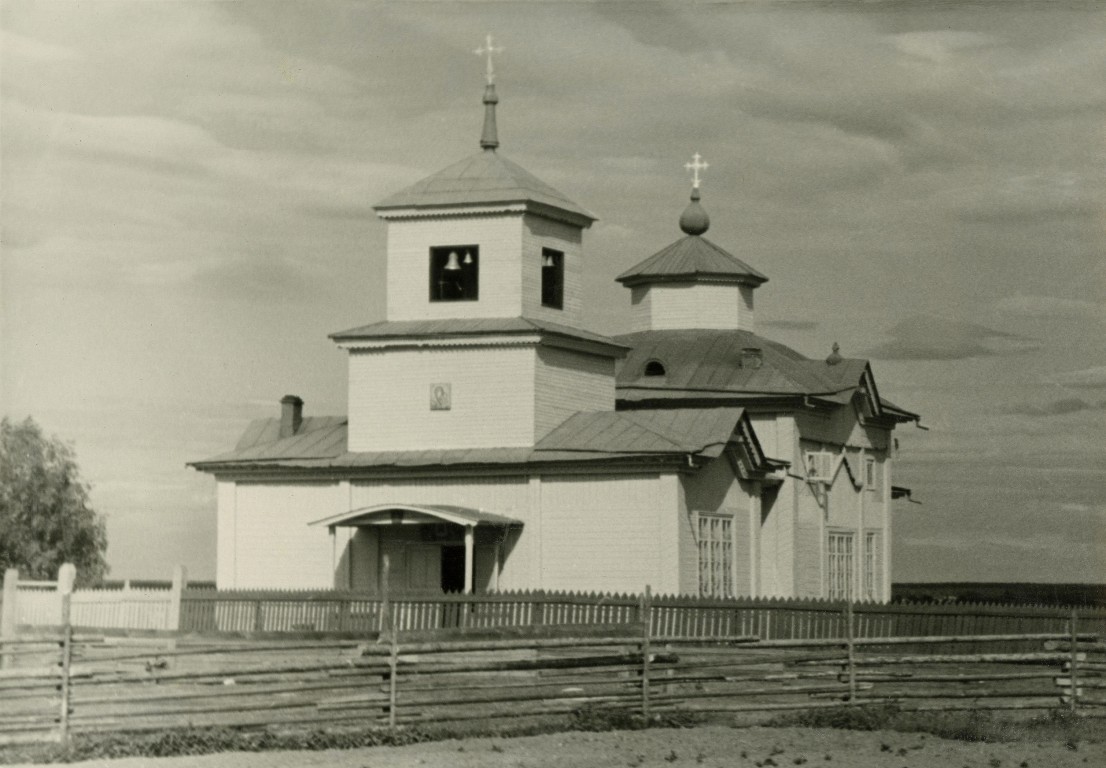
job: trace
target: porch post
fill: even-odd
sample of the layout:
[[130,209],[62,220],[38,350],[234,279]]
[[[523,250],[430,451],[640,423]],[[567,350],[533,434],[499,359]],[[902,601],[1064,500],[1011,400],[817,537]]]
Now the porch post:
[[494,544],[494,554],[492,578],[492,584],[491,586],[493,591],[498,591],[499,587],[499,581],[501,570],[501,539],[497,537]]
[[331,546],[332,562],[331,572],[332,576],[332,588],[339,589],[337,567],[338,561],[337,552],[336,526],[332,525],[327,527]]
[[464,594],[472,594],[473,590],[473,564],[474,542],[474,525],[466,525],[464,538],[465,552]]

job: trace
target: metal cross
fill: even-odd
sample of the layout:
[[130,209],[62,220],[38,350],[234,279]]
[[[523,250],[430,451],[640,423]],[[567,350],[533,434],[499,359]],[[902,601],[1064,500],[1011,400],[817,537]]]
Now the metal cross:
[[474,50],[474,54],[482,56],[487,55],[486,81],[490,85],[494,83],[494,76],[493,55],[503,52],[504,48],[494,46],[491,34],[489,33],[486,38],[485,44]]
[[693,188],[698,189],[700,185],[699,171],[709,169],[709,164],[702,161],[699,153],[695,153],[692,162],[685,164],[685,169],[693,172]]

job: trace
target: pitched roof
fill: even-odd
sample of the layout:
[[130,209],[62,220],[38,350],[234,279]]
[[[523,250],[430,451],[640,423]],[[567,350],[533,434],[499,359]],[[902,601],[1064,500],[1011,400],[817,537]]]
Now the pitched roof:
[[340,417],[305,419],[296,437],[276,439],[280,419],[264,419],[250,424],[235,450],[190,464],[197,469],[264,467],[335,469],[523,464],[682,457],[689,453],[710,457],[719,455],[736,429],[747,429],[760,459],[764,459],[742,408],[726,408],[583,412],[572,415],[532,448],[435,449],[415,451],[348,452],[347,447],[347,419]]
[[635,266],[619,275],[616,280],[630,286],[642,283],[703,280],[732,282],[756,286],[766,282],[769,278],[707,239],[697,235],[687,235]]
[[479,335],[492,335],[537,334],[568,338],[608,347],[613,352],[620,354],[629,347],[611,338],[577,328],[549,321],[520,317],[503,318],[440,319],[432,320],[382,321],[331,334],[330,338],[338,342],[346,341],[398,339],[410,337],[427,338],[446,338]]
[[743,415],[742,408],[727,408],[581,412],[573,415],[547,435],[535,447],[535,451],[583,451],[605,453],[693,453],[717,456],[728,442]]
[[[646,331],[615,337],[617,341],[630,345],[632,350],[620,363],[617,375],[617,387],[622,388],[751,394],[812,395],[841,393],[856,388],[867,365],[866,360],[844,359],[836,365],[810,359],[790,348],[747,331],[696,329],[683,330]],[[758,366],[743,364],[743,350],[751,348],[761,350],[761,360]],[[665,376],[644,376],[646,362],[658,360],[665,368]]]
[[591,223],[596,217],[520,166],[494,151],[482,150],[386,198],[373,208],[378,211],[403,208],[450,207],[478,206],[493,203],[517,203],[532,202],[572,214]]

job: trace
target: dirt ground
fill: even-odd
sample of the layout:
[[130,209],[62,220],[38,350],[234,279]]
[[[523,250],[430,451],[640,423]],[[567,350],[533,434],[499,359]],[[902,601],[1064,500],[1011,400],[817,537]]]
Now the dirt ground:
[[923,734],[782,728],[729,728],[713,726],[676,730],[659,729],[631,732],[565,733],[515,738],[475,738],[462,741],[452,740],[407,746],[309,752],[222,753],[216,755],[86,761],[69,765],[85,768],[291,768],[318,766],[335,768],[545,768],[576,766],[643,768],[688,767],[763,768],[791,766],[858,768],[1063,768],[1078,766],[1106,766],[1106,744],[965,743]]

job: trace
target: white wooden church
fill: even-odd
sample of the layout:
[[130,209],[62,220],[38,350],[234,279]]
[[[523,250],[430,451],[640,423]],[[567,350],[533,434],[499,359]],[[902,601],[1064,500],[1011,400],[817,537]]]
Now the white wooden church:
[[695,594],[889,599],[891,499],[909,492],[892,485],[893,428],[919,417],[880,398],[868,361],[838,355],[815,361],[754,332],[754,292],[768,278],[705,237],[710,219],[699,201],[699,157],[688,167],[696,173],[690,205],[678,219],[683,236],[616,278],[627,288],[633,332],[609,339],[581,327],[584,234],[596,217],[498,152],[495,88],[489,57],[481,151],[385,199],[374,208],[387,225],[387,319],[330,336],[348,355],[348,415],[309,416],[295,395],[282,399],[278,417],[251,423],[233,450],[191,465],[217,480],[217,587],[379,589],[385,555],[393,591],[588,590]]

